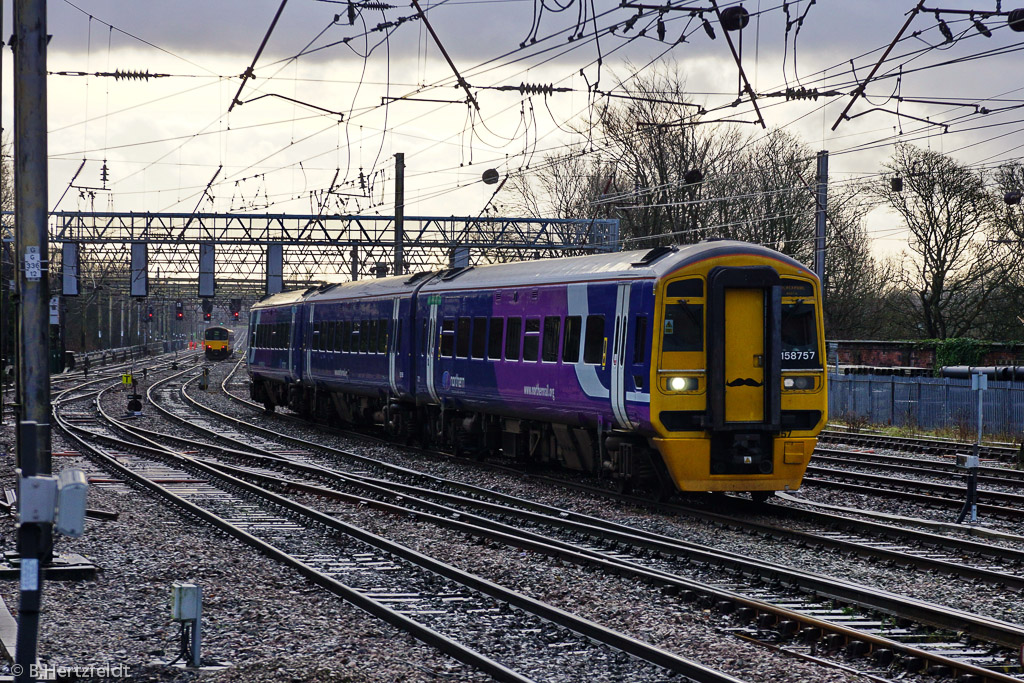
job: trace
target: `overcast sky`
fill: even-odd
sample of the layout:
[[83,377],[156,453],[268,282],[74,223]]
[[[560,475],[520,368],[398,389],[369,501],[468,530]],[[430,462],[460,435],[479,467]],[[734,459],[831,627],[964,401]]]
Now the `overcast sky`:
[[[65,210],[317,212],[317,198],[337,178],[329,211],[392,214],[393,154],[406,154],[406,215],[477,215],[494,189],[479,182],[483,170],[494,167],[504,176],[582,139],[567,130],[586,119],[596,99],[587,95],[589,85],[615,94],[617,81],[661,58],[674,60],[686,76],[690,100],[712,109],[737,100],[738,69],[714,14],[706,16],[717,38],[709,39],[700,17],[683,10],[663,13],[664,39],[659,39],[659,12],[643,11],[627,32],[624,23],[639,12],[609,1],[531,0],[422,2],[431,25],[480,106],[467,105],[450,67],[410,5],[368,10],[357,3],[351,26],[347,2],[289,0],[233,112],[227,110],[280,4],[277,0],[228,0],[143,3],[137,0],[49,1],[49,102],[50,206]],[[758,99],[766,124],[799,133],[813,149],[830,150],[832,179],[838,182],[877,172],[899,139],[951,153],[965,163],[986,165],[1022,157],[1024,109],[978,114],[975,105],[994,110],[1024,103],[1020,49],[1024,33],[1010,31],[1005,18],[983,13],[1016,8],[1012,2],[948,0],[928,8],[973,9],[993,37],[984,37],[968,15],[941,15],[955,40],[945,43],[934,11],[920,13],[851,114],[864,114],[831,130],[859,79],[865,78],[915,6],[910,0],[819,0],[815,3],[756,0],[742,5],[754,16],[742,34],[742,63],[754,89],[763,95],[794,86],[842,91],[843,96],[796,103],[769,97]],[[4,49],[3,127],[9,135],[12,118],[11,52]],[[492,89],[524,82],[572,89],[543,97]],[[711,115],[756,121],[751,105],[745,102]],[[133,80],[69,74],[118,71],[167,75]],[[11,34],[11,4],[6,2],[3,35]],[[882,221],[872,228],[879,239],[893,238]],[[104,161],[108,172],[107,191],[77,189],[101,187]],[[711,2],[682,1],[675,7],[709,7]],[[936,103],[897,103],[892,94]],[[908,116],[951,124],[946,129]]]

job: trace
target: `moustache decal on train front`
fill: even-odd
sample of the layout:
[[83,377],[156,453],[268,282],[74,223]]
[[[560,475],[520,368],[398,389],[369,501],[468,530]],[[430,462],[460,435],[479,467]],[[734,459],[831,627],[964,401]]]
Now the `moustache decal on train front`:
[[759,387],[763,386],[763,383],[755,380],[751,378],[737,378],[727,383],[727,386],[732,387],[744,386]]

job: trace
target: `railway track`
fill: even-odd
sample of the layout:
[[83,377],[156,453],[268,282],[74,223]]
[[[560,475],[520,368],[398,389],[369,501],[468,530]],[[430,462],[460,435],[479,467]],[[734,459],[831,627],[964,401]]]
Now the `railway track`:
[[[753,563],[669,539],[636,536],[636,530],[610,529],[594,518],[576,522],[567,510],[538,510],[526,501],[483,503],[495,498],[491,492],[464,489],[456,493],[426,492],[419,486],[387,484],[377,491],[379,505],[399,496],[404,504],[393,511],[431,515],[439,524],[456,517],[464,525],[470,517],[481,529],[461,528],[469,534],[501,534],[493,540],[523,543],[530,549],[581,562],[612,563],[604,566],[608,571],[631,572],[646,581],[658,577],[669,590],[678,590],[684,599],[699,600],[724,612],[736,612],[736,632],[750,638],[767,631],[770,638],[799,639],[808,652],[842,650],[850,657],[871,651],[878,666],[888,666],[898,657],[909,670],[928,667],[932,673],[957,672],[965,680],[1011,680],[992,672],[982,673],[970,667],[1010,668],[1019,672],[1020,627],[1008,623],[997,628],[1006,630],[987,646],[975,647],[971,638],[982,640],[992,621],[984,618],[963,630],[976,617],[939,607],[923,608],[920,603],[889,595],[884,606],[876,589],[851,585],[838,590],[836,581],[792,572],[775,565]],[[268,473],[236,468],[232,473],[269,485],[277,484],[289,491],[311,493],[322,496],[347,495],[364,501],[368,491],[328,492],[318,483],[328,476],[323,467],[297,466],[308,479],[282,479],[281,469],[293,466],[277,463]],[[952,562],[919,552],[916,560],[906,560],[913,555],[873,542],[862,543],[834,535],[804,539],[808,543],[844,545],[849,549],[869,547],[887,556],[959,573]],[[542,524],[556,527],[568,540],[526,538],[507,526],[512,517],[531,530]],[[730,577],[722,584],[687,582],[682,576],[693,577],[695,567],[727,567]],[[735,581],[736,577],[760,577],[745,596]],[[979,567],[976,575],[990,581],[1002,580],[998,570]],[[652,552],[660,560],[673,555],[675,568],[651,566]],[[488,508],[488,522],[478,520],[481,506]],[[351,476],[333,484],[352,487]],[[591,537],[592,543],[580,545],[579,536]],[[774,610],[771,602],[788,606],[781,611]],[[947,629],[945,635],[935,635],[934,627]],[[992,643],[1005,648],[993,655]],[[804,591],[817,597],[803,598]],[[913,622],[918,623],[916,642]]]
[[[834,430],[823,430],[819,436],[819,444],[834,444],[839,443],[862,447],[880,447],[926,454],[954,456],[959,453],[970,453],[973,449],[973,444],[947,440],[910,437],[900,437],[873,433],[849,432]],[[1024,446],[982,444],[978,454],[985,459],[1016,463],[1024,452]]]
[[[404,630],[500,680],[552,680],[568,671],[588,672],[601,680],[659,680],[676,673],[694,681],[734,682],[738,680],[458,570],[224,472],[222,467],[170,448],[99,409],[90,425],[80,410],[71,423],[61,417],[68,401],[59,401],[58,424],[122,477],[153,491],[182,508],[296,569],[300,574]],[[89,445],[97,442],[129,444],[132,454],[106,446]],[[193,441],[191,447],[209,450]]]

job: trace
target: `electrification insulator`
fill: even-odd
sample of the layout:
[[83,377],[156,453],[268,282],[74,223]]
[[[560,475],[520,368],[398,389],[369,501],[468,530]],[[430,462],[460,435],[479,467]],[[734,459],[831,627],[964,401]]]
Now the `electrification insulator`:
[[972,17],[973,22],[976,29],[979,33],[988,38],[992,38],[992,34],[986,25],[979,20]]
[[939,16],[936,12],[936,18],[938,22],[938,27],[944,38],[944,42],[948,43],[954,40],[951,30],[947,24]]
[[1022,196],[1022,192],[1018,190],[1013,190],[1008,192],[1004,196],[1004,202],[1008,205],[1017,205],[1021,203]]
[[108,174],[109,170],[105,160],[104,160],[100,170],[100,174],[101,182],[105,185],[108,181]]
[[703,27],[706,33],[710,39],[715,40],[716,36],[714,29],[710,22],[705,18],[703,20]]
[[347,9],[347,17],[350,25],[354,25],[356,17],[356,11],[354,5],[349,1]]
[[817,100],[820,94],[820,92],[816,89],[810,89],[800,87],[802,88],[786,88],[785,95],[787,100],[808,100],[810,99]]
[[1024,32],[1024,9],[1013,9],[1009,14],[1007,18],[1007,22],[1010,29],[1016,32]]
[[665,24],[663,20],[659,18],[657,25],[657,32],[659,41],[664,41],[666,30]]
[[725,8],[721,13],[721,26],[726,31],[734,31],[741,30],[749,24],[749,13],[742,5]]

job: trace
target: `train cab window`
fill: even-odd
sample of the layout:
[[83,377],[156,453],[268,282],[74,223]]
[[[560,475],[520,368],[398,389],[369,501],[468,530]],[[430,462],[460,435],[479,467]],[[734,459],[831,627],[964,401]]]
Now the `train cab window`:
[[642,364],[645,360],[646,356],[647,338],[647,316],[636,316],[634,324],[634,337],[633,364]]
[[527,318],[525,325],[522,356],[524,361],[535,361],[538,359],[540,343],[541,322],[539,318]]
[[468,358],[470,349],[470,335],[471,319],[468,317],[458,317],[456,340],[456,356],[460,358]]
[[452,357],[455,345],[455,319],[444,319],[442,323],[440,345],[440,355],[443,357]]
[[561,319],[558,317],[545,317],[543,329],[542,358],[543,362],[556,362],[558,359]]
[[704,338],[703,323],[703,305],[681,302],[665,304],[662,352],[677,352],[702,351]]
[[475,359],[483,359],[485,355],[487,343],[487,319],[483,317],[474,317],[473,323],[471,353],[471,357]]
[[584,341],[584,363],[591,364],[601,364],[603,359],[605,331],[605,321],[603,315],[588,315],[586,322],[586,327]]
[[822,361],[818,355],[817,328],[814,305],[799,298],[795,303],[782,303],[781,322],[782,359],[784,369],[799,368],[822,368]]
[[669,283],[666,288],[665,295],[668,298],[681,298],[685,297],[698,298],[703,297],[703,280],[696,278],[688,278],[690,279],[678,280]]
[[568,316],[565,321],[565,326],[563,347],[562,360],[565,363],[574,363],[578,362],[580,354],[580,348],[582,320],[581,316]]
[[388,333],[388,319],[380,319],[378,322],[378,327],[377,350],[378,353],[387,353]]
[[502,343],[504,335],[504,319],[500,318],[491,318],[488,340],[487,357],[491,360],[500,360],[502,356]]
[[522,321],[520,317],[508,318],[506,329],[505,360],[518,360],[520,356],[521,332]]

